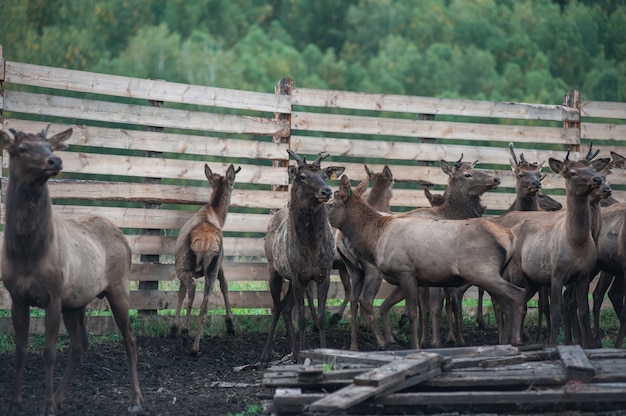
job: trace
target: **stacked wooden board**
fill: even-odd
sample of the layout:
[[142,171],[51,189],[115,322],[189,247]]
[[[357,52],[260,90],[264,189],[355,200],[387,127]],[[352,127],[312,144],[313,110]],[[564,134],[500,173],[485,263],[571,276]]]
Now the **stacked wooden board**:
[[276,389],[268,411],[276,415],[299,414],[319,415],[366,414],[399,414],[476,413],[539,414],[557,412],[575,411],[579,414],[605,412],[616,415],[626,408],[626,349],[602,349],[584,350],[578,346],[560,346],[554,347],[532,346],[518,347],[503,345],[491,346],[408,351],[362,352],[322,349],[303,351],[304,364],[292,365],[279,365],[268,368],[264,374],[262,385]]

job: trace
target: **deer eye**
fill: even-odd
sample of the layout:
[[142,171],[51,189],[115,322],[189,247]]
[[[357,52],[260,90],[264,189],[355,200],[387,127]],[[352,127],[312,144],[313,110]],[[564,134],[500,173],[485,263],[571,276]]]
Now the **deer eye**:
[[303,172],[301,175],[300,173],[300,179],[302,180],[306,180],[306,176]]
[[28,150],[26,146],[20,145],[19,147],[18,145],[18,150],[20,154],[24,154],[28,152]]
[[470,178],[473,176],[469,173],[466,173],[464,174],[465,178]]
[[574,177],[577,176],[577,172],[575,171],[570,171],[570,177]]

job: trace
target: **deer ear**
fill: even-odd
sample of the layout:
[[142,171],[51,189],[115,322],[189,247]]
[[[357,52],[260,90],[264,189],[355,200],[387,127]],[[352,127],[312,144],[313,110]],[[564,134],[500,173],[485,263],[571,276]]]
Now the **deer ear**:
[[615,152],[611,151],[611,156],[616,166],[620,168],[626,168],[626,158],[623,156]]
[[565,166],[564,162],[557,159],[551,158],[549,158],[549,165],[553,172],[560,174],[562,173]]
[[9,131],[1,130],[0,131],[0,148],[3,149],[7,149],[12,146],[15,142],[15,139],[13,133]]
[[212,183],[213,179],[213,175],[212,171],[208,165],[205,162],[204,169],[205,176],[210,183]]
[[599,159],[592,160],[590,164],[593,169],[597,172],[601,172],[608,167],[609,171],[610,169],[611,158],[601,158]]
[[333,166],[329,167],[327,167],[323,169],[326,175],[330,180],[334,180],[338,179],[341,174],[345,171],[345,167]]
[[451,176],[453,175],[454,170],[451,164],[448,162],[442,159],[440,162],[442,171],[448,175]]
[[73,130],[72,128],[69,128],[47,139],[47,140],[52,146],[54,150],[63,150],[68,148],[70,146],[64,142],[72,136]]

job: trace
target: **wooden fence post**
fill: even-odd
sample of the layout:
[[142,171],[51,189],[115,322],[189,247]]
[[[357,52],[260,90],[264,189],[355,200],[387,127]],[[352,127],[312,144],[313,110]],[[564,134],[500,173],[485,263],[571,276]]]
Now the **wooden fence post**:
[[562,105],[568,107],[576,109],[579,115],[579,121],[563,121],[563,128],[574,128],[578,130],[578,144],[571,147],[572,152],[580,152],[581,125],[580,120],[580,94],[578,90],[570,90],[564,97],[562,101]]
[[[289,135],[285,137],[281,136],[273,136],[273,141],[276,143],[287,143],[290,148],[291,128],[291,113],[275,113],[274,120],[280,121],[287,120],[290,127],[290,131]],[[293,78],[284,77],[275,85],[275,93],[282,95],[291,95],[294,84]],[[287,167],[289,163],[289,159],[287,155],[287,161],[281,160],[275,160],[271,163],[273,167]],[[288,186],[274,184],[272,187],[272,191],[282,191],[286,192],[288,190]],[[272,214],[276,212],[276,209],[271,209]]]
[[[139,290],[158,291],[158,281],[140,281],[138,288]],[[157,254],[140,254],[140,261],[143,263],[160,263],[160,256]],[[160,235],[160,229],[141,229],[141,235]],[[152,184],[161,184],[161,178],[145,178],[143,183]],[[150,158],[158,158],[162,156],[162,152],[146,151],[146,156]],[[147,316],[157,314],[157,310],[139,310],[137,314]],[[159,209],[161,204],[145,202],[144,204],[144,208],[151,209]],[[159,101],[149,100],[149,105],[155,107],[163,107],[163,101]],[[164,127],[151,126],[147,128],[154,132],[162,132]]]
[[[4,128],[3,114],[4,104],[4,95],[3,84],[5,76],[5,62],[3,56],[3,51],[1,43],[0,45],[0,129]],[[2,189],[3,191],[2,181],[0,181],[0,216],[1,214],[1,209],[3,201],[2,194],[3,194]],[[3,158],[4,152],[0,150],[0,174],[3,164]]]

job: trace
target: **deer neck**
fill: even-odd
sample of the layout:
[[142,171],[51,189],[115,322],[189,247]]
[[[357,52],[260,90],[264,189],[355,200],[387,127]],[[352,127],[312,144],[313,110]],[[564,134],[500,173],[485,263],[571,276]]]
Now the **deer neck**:
[[384,226],[387,221],[393,217],[384,216],[374,209],[363,202],[359,203],[355,201],[349,208],[348,215],[346,215],[346,220],[341,230],[344,236],[350,241],[356,255],[360,258],[364,259],[372,264],[376,264],[375,260],[376,256],[376,248],[381,237],[384,231]]
[[53,234],[52,219],[52,208],[47,184],[40,186],[35,186],[10,178],[7,191],[6,215],[4,233],[5,252],[9,259],[26,261],[32,264],[44,255]]
[[509,211],[539,211],[540,207],[538,197],[536,193],[535,195],[526,197],[518,196],[512,205]]
[[591,236],[592,229],[591,218],[591,213],[589,199],[587,195],[571,195],[571,193],[565,197],[567,202],[566,225],[567,233],[571,242],[578,245],[585,244]]
[[444,204],[438,207],[435,207],[442,217],[448,219],[463,219],[474,218],[482,216],[486,207],[482,206],[480,196],[471,196],[465,195],[458,191],[447,191],[451,188],[449,186],[444,193]]
[[592,237],[597,244],[600,235],[602,224],[600,199],[594,199],[589,202],[590,222],[590,226]]
[[216,215],[221,228],[223,227],[225,222],[229,206],[232,190],[229,190],[225,183],[220,183],[212,192],[211,197],[208,204]]
[[328,220],[327,211],[323,203],[305,204],[292,200],[289,206],[289,220],[291,224],[290,228],[297,243],[301,249],[311,248],[311,252],[317,252],[326,239],[320,237],[329,234],[332,239],[332,232]]
[[370,206],[378,211],[388,211],[390,208],[390,203],[392,196],[392,194],[387,188],[383,189],[378,189],[377,187],[373,186],[367,198],[367,202]]

